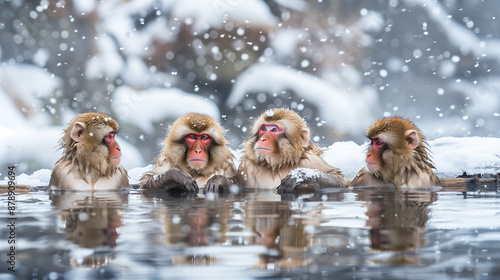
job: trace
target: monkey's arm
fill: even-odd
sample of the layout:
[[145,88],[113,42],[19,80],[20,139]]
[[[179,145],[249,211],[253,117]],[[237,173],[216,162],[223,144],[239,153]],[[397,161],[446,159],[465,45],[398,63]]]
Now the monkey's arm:
[[219,193],[223,193],[229,191],[229,189],[232,185],[236,185],[237,184],[236,177],[228,177],[224,175],[213,175],[207,182],[204,188],[203,189],[203,193],[205,194],[209,192]]
[[146,174],[149,178],[143,181],[140,188],[152,190],[159,189],[163,189],[169,193],[198,193],[199,188],[196,182],[193,177],[188,174],[177,168],[173,168],[169,170],[162,173],[156,174]]
[[298,168],[291,171],[281,182],[277,189],[278,194],[291,193],[296,191],[305,192],[313,192],[317,189],[328,188],[346,188],[346,183],[343,177],[338,175],[324,172],[317,169],[305,168]]
[[224,168],[216,171],[214,175],[208,179],[203,189],[203,193],[205,194],[208,192],[221,193],[228,192],[232,185],[237,185],[238,181],[236,175],[236,171],[234,166],[231,160],[231,164],[229,164]]

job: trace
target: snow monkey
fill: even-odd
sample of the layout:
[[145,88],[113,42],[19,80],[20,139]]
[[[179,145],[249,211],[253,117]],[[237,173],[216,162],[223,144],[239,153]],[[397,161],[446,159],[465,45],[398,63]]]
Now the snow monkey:
[[235,169],[232,155],[229,149],[221,127],[214,118],[204,114],[192,113],[178,118],[172,126],[163,144],[164,148],[155,165],[151,171],[145,173],[141,179],[140,187],[144,189],[164,189],[169,193],[197,193],[200,187],[205,192],[222,192],[234,184]]
[[63,155],[56,163],[51,174],[49,188],[54,188],[68,190],[111,190],[130,187],[126,170],[120,164],[121,150],[115,138],[118,128],[117,122],[107,115],[99,113],[85,113],[79,115],[72,120],[64,131],[64,134],[60,141],[63,151]]
[[389,184],[399,187],[405,185],[410,188],[419,187],[440,186],[440,182],[437,176],[433,173],[434,166],[428,155],[428,146],[424,136],[418,128],[410,121],[406,119],[397,117],[382,119],[374,123],[367,131],[367,135],[371,142],[370,147],[366,155],[366,165],[351,182],[350,186],[380,186]]
[[299,187],[296,191],[306,191],[310,188],[341,187],[346,187],[347,183],[344,177],[338,169],[329,165],[326,161],[321,158],[322,151],[310,139],[310,131],[304,120],[292,110],[279,108],[266,111],[254,122],[249,138],[245,141],[243,154],[237,174],[238,181],[242,187],[276,189],[280,193],[292,193]]

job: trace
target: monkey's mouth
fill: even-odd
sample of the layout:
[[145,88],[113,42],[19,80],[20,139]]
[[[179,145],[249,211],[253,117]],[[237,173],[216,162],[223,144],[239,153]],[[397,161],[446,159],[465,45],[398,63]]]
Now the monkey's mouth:
[[188,165],[197,167],[205,165],[208,161],[205,159],[189,159],[188,161]]
[[114,157],[110,159],[110,163],[116,165],[117,165],[121,162],[121,158],[119,157]]
[[371,171],[373,171],[377,170],[378,164],[379,163],[373,162],[366,162],[366,164],[367,168]]
[[266,155],[271,153],[272,151],[272,149],[264,147],[257,147],[256,150],[260,152],[259,153]]

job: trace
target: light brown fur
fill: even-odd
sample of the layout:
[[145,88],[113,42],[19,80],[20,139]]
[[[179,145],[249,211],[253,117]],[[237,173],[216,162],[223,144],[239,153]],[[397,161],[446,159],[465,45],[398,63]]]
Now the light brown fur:
[[[406,119],[397,117],[382,119],[376,122],[368,129],[367,134],[370,139],[380,138],[386,143],[386,147],[380,156],[380,167],[375,172],[371,173],[366,167],[362,169],[349,185],[354,186],[378,186],[382,185],[393,184],[398,187],[405,185],[409,187],[419,187],[438,186],[440,185],[438,177],[433,172],[434,166],[428,154],[428,145],[425,138],[419,128],[410,121]],[[418,146],[414,149],[410,149],[409,145],[413,140],[406,136],[409,131],[415,131],[418,139]]]
[[[282,179],[286,176],[293,170],[297,168],[307,168],[316,169],[339,178],[344,183],[344,178],[338,169],[329,165],[321,158],[322,150],[310,140],[310,131],[305,121],[293,111],[287,109],[279,108],[266,111],[258,118],[255,121],[250,132],[250,137],[245,141],[243,155],[237,174],[238,181],[243,187],[276,189],[280,184]],[[263,124],[276,124],[284,129],[283,133],[277,137],[276,153],[266,156],[259,156],[255,150],[255,146],[259,139],[259,127]]]
[[[192,176],[196,181],[201,188],[213,175],[223,175],[227,177],[233,177],[235,174],[235,169],[233,161],[233,157],[228,147],[228,141],[223,137],[224,132],[215,119],[205,114],[191,113],[183,116],[175,121],[163,143],[164,148],[161,154],[157,159],[155,165],[151,171],[145,173],[141,179],[141,187],[155,175],[165,172],[173,168],[177,168]],[[193,169],[187,164],[186,157],[187,148],[183,138],[190,133],[194,133],[198,134],[205,133],[209,134],[212,139],[211,145],[209,149],[209,159],[207,165],[201,169]]]
[[[63,156],[56,163],[52,172],[49,184],[49,188],[55,187],[60,189],[83,190],[93,190],[97,183],[99,189],[113,189],[129,187],[127,172],[121,165],[113,165],[108,162],[109,151],[107,145],[103,143],[103,137],[112,132],[118,131],[118,123],[108,115],[99,113],[87,113],[79,115],[73,119],[65,130],[60,142],[63,152]],[[71,134],[76,122],[85,124],[86,128],[83,134],[83,141],[77,142],[71,138]]]

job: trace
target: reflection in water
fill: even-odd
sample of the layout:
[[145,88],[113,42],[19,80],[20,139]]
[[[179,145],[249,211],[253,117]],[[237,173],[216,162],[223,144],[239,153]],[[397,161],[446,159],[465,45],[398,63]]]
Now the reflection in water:
[[182,253],[172,258],[172,265],[207,266],[221,265],[225,261],[220,259],[214,250],[207,250],[208,247],[228,248],[256,253],[258,258],[246,263],[247,267],[264,269],[275,268],[288,268],[305,266],[311,262],[311,258],[305,255],[310,248],[314,226],[319,225],[319,211],[311,211],[303,214],[300,210],[293,210],[289,201],[280,201],[280,196],[270,190],[269,192],[254,192],[248,193],[236,200],[233,195],[229,201],[226,197],[214,197],[212,201],[201,197],[183,197],[164,195],[154,195],[150,192],[146,195],[149,202],[154,202],[162,205],[158,215],[164,231],[163,244],[183,249]]
[[62,228],[66,234],[68,240],[73,242],[82,248],[96,249],[89,255],[82,258],[72,258],[71,263],[76,267],[100,267],[109,263],[114,256],[112,253],[106,253],[106,249],[114,248],[118,237],[117,228],[122,226],[124,217],[124,209],[127,202],[128,193],[112,192],[70,192],[52,191],[49,196],[53,206],[58,210],[58,214]]
[[[148,195],[138,190],[131,190],[129,194],[115,193],[34,192],[16,195],[16,265],[19,269],[13,277],[20,279],[202,279],[207,277],[233,279],[407,279],[494,279],[500,275],[498,264],[500,257],[498,210],[500,196],[498,192],[470,193],[414,190],[366,189],[347,189],[343,192],[294,197],[281,197],[274,192],[264,193],[243,193],[232,196],[214,196],[209,199],[202,195],[187,197],[173,197]],[[6,252],[8,242],[0,242],[0,252]],[[0,211],[0,221],[10,217],[6,211]],[[0,205],[6,205],[8,197],[0,195]],[[4,225],[0,230],[1,236],[9,235]],[[4,272],[0,270],[0,279],[4,278]]]
[[[436,192],[424,191],[383,190],[379,189],[375,191],[358,193],[359,200],[368,201],[366,214],[368,218],[366,222],[366,226],[371,227],[369,233],[372,250],[400,252],[413,252],[425,245],[424,235],[429,217],[429,211],[428,206],[437,200],[437,196]],[[406,255],[396,255],[386,261],[392,264],[418,264],[419,260]]]
[[201,250],[186,250],[182,253],[172,257],[172,265],[187,265],[200,266],[213,265],[218,263],[218,259],[205,250],[200,249],[204,247],[217,246],[227,241],[226,233],[229,229],[228,221],[233,214],[232,203],[224,203],[224,201],[209,201],[202,197],[186,196],[181,197],[164,194],[156,196],[151,192],[146,195],[146,200],[150,202],[154,201],[161,206],[157,213],[163,229],[163,236],[162,240],[163,244],[179,248],[197,248]]
[[246,214],[244,219],[245,227],[254,233],[247,240],[248,244],[254,244],[266,246],[266,252],[260,255],[260,262],[253,268],[289,268],[307,265],[312,260],[305,257],[306,250],[310,248],[312,231],[307,231],[307,225],[311,225],[314,223],[306,218],[292,218],[293,211],[291,209],[289,202],[281,201],[248,201],[245,210]]

